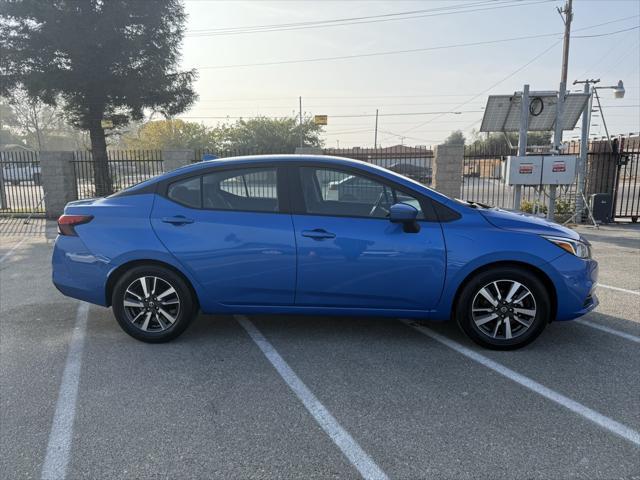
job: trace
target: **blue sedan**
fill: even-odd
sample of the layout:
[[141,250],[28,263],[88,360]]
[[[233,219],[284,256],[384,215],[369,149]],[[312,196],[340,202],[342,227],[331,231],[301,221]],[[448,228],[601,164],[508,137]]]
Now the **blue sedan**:
[[185,166],[105,198],[69,202],[58,221],[59,233],[53,254],[53,282],[63,294],[112,309],[123,331],[145,342],[164,342],[180,336],[200,310],[207,314],[261,314],[370,315],[439,320],[454,319],[470,338],[489,349],[514,349],[533,341],[550,321],[575,319],[598,306],[595,294],[598,268],[587,241],[574,231],[542,219],[451,199],[408,178],[374,165],[337,157],[281,155],[231,158]]

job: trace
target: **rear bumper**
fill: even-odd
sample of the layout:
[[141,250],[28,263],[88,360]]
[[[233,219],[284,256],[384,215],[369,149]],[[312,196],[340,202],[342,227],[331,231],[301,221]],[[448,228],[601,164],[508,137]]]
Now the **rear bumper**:
[[598,263],[593,259],[584,260],[569,254],[564,254],[548,264],[553,270],[552,279],[556,287],[557,299],[557,310],[556,319],[560,321],[575,319],[595,309],[599,303],[596,293],[598,274]]
[[59,235],[56,240],[52,258],[52,281],[56,288],[64,295],[98,305],[106,306],[105,288],[109,270],[108,261],[92,254],[78,237]]

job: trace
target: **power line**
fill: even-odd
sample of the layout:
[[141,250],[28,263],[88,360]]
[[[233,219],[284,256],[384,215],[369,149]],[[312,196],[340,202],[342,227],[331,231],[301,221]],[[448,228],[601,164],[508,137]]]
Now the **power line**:
[[[453,108],[456,109],[468,104],[473,101],[477,98],[485,94],[497,86],[526,68],[527,67],[543,56],[561,42],[561,40],[559,40],[554,43],[545,49],[526,63],[517,69],[493,84],[489,87],[466,101],[461,103]],[[415,127],[411,128],[402,133],[409,132],[421,127],[441,117],[436,117]]]
[[[287,24],[278,24],[247,27],[236,27],[217,29],[205,29],[186,31],[185,38],[196,38],[214,36],[221,36],[275,32],[297,30],[303,30],[376,23],[416,19],[420,18],[450,15],[525,6],[551,2],[556,0],[538,0],[529,2],[515,2],[511,1],[491,2],[480,2],[462,5],[443,7],[438,8],[371,16],[319,21],[302,22]],[[485,8],[467,8],[479,6]],[[420,14],[422,12],[438,12]]]
[[[401,107],[411,106],[415,107],[420,106],[451,105],[455,103],[455,101],[448,102],[436,102],[418,103],[414,102],[410,103],[387,103],[381,104],[377,103],[361,104],[306,104],[306,109],[347,108],[370,108]],[[273,105],[255,104],[257,105],[233,106],[208,106],[198,107],[199,109],[210,110],[248,110],[252,108],[291,109],[293,105]],[[478,104],[479,107],[484,105]]]
[[333,19],[298,22],[261,25],[254,25],[234,27],[230,27],[215,29],[201,29],[187,30],[187,33],[212,32],[221,32],[267,28],[276,28],[290,26],[300,26],[322,24],[348,21],[352,21],[372,19],[387,17],[402,16],[449,9],[450,8],[462,8],[470,6],[477,6],[483,4],[490,4],[492,1],[475,2],[468,4],[464,4],[452,7],[440,7],[433,9],[425,9],[391,13],[365,16],[355,17],[350,17]]
[[[423,112],[404,112],[380,114],[379,116],[383,116],[387,117],[392,116],[416,116],[431,115],[454,114],[459,115],[469,113],[476,113],[484,111],[482,110],[478,110],[456,111],[453,110],[449,111]],[[288,115],[276,116],[257,115],[251,116],[201,116],[189,115],[187,116],[178,116],[178,118],[187,119],[236,119],[259,118],[268,118],[273,119],[284,118],[288,118]],[[371,118],[376,116],[375,113],[370,114],[328,114],[329,117],[334,118]]]
[[[383,18],[400,17],[424,13],[454,9],[459,9],[490,4],[490,1],[484,1],[454,6],[440,7],[433,9],[425,9],[384,14],[356,17],[339,18],[335,19],[321,20],[275,24],[259,25],[219,28],[215,29],[209,28],[203,29],[187,30],[186,34],[195,34],[206,33],[220,34],[240,32],[242,33],[247,32],[276,29],[295,27],[305,27],[323,25],[330,26],[335,23],[352,22],[373,20]],[[510,3],[505,1],[499,3]]]
[[582,38],[591,38],[607,36],[613,35],[633,30],[640,28],[640,24],[636,26],[607,33],[600,34],[584,35],[574,36],[570,37],[573,39]]
[[[375,52],[360,54],[324,57],[266,62],[239,64],[200,66],[195,68],[204,69],[223,69],[240,68],[262,66],[269,66],[290,64],[342,60],[358,58],[363,58],[392,55],[414,53],[464,47],[487,45],[505,43],[516,41],[558,36],[562,33],[552,33],[531,35],[501,39],[464,43],[445,45],[439,46],[400,50],[393,50],[381,52]],[[613,35],[631,30],[629,29],[605,33],[597,36]],[[592,26],[583,28],[582,30],[589,28],[595,28],[604,24],[599,24]],[[639,25],[630,29],[639,28]]]
[[[312,96],[302,95],[306,99],[369,99],[392,98],[418,98],[461,97],[473,96],[479,94],[476,92],[463,92],[465,93],[433,94],[416,94],[394,95],[374,95],[364,96],[350,95],[328,96]],[[211,97],[204,99],[200,99],[199,102],[234,102],[238,101],[243,102],[268,101],[273,100],[287,100],[294,101],[298,98],[294,96],[270,97]],[[632,86],[625,86],[625,90],[638,90],[638,87]]]

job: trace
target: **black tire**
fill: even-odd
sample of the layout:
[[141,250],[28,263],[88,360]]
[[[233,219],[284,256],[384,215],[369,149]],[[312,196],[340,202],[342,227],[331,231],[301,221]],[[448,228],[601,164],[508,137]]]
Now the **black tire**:
[[[549,292],[537,276],[523,268],[513,267],[496,267],[477,274],[465,285],[459,297],[455,313],[456,321],[463,332],[479,345],[493,350],[511,350],[523,347],[537,338],[550,320],[551,306]],[[510,288],[516,282],[524,286],[512,297],[512,302],[506,302]],[[497,306],[490,303],[480,292],[483,288],[489,286],[494,301],[497,301]],[[473,316],[474,300],[479,310],[491,310],[483,313],[478,313],[475,322]],[[520,311],[535,311],[535,315],[526,316],[513,312],[513,308]],[[483,319],[497,314],[498,317],[479,326]],[[518,304],[514,304],[513,300],[518,300],[520,296],[526,294],[526,290],[530,291]],[[501,288],[501,299],[497,299]],[[529,324],[525,329],[523,322]],[[518,316],[517,321],[512,315]],[[488,317],[479,317],[486,314]],[[498,337],[493,339],[492,334]],[[507,337],[514,334],[513,338]]]
[[[112,295],[112,308],[116,319],[123,330],[131,336],[141,341],[149,343],[159,343],[171,341],[183,333],[197,314],[198,310],[196,300],[189,286],[182,277],[171,270],[161,266],[150,265],[135,267],[123,274],[116,283]],[[166,288],[166,284],[174,289],[175,293],[170,293],[171,297],[166,297],[161,301],[150,291],[153,284],[153,277],[157,278],[156,283],[165,287],[164,291],[170,291]],[[139,278],[150,277],[145,281],[149,295],[148,299],[142,299],[142,285]],[[125,299],[144,304],[144,308],[134,307],[124,307]],[[168,311],[169,317],[164,317],[158,308]],[[150,315],[145,331],[143,328],[146,315]],[[138,313],[142,313],[142,317],[134,322]],[[170,317],[175,319],[172,324],[166,319]],[[164,304],[163,301],[174,303],[169,306]],[[164,292],[155,292],[157,296]],[[176,308],[175,299],[179,302]],[[132,294],[139,297],[131,297]]]

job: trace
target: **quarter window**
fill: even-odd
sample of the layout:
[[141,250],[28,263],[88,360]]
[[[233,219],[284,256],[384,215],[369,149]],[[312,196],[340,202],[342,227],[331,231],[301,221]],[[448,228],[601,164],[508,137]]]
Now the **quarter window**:
[[322,168],[300,167],[303,192],[306,206],[307,213],[337,216],[346,216],[384,218],[388,216],[390,206],[396,203],[406,203],[415,207],[419,212],[418,218],[424,218],[419,200],[414,197],[368,177],[344,171]]

